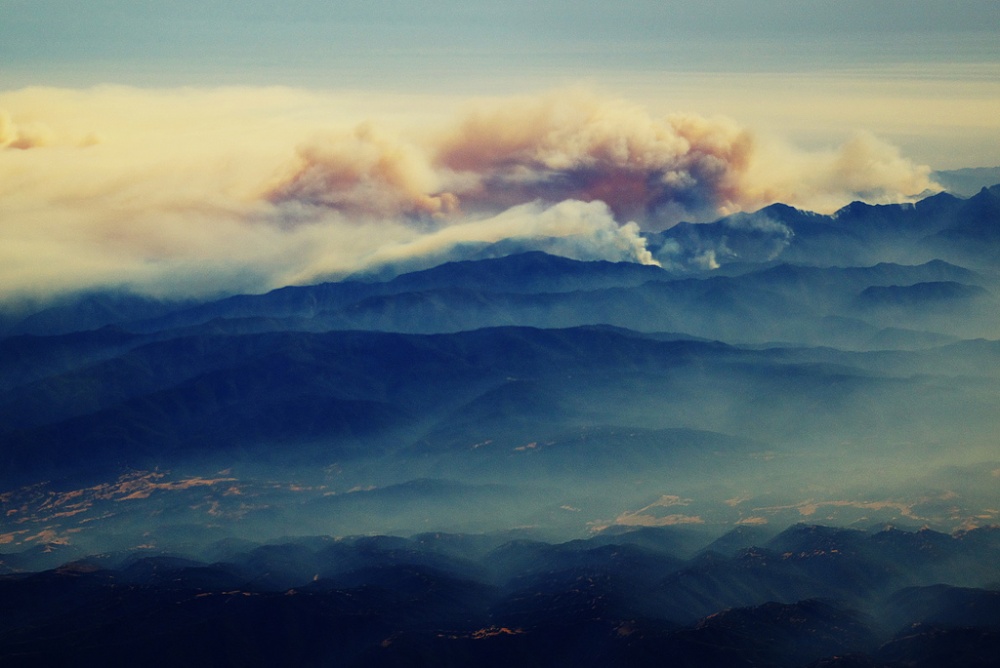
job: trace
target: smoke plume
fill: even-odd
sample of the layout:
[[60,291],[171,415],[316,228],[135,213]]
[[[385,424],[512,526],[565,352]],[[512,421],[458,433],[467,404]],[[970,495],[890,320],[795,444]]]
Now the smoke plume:
[[16,124],[9,113],[0,107],[0,150],[8,148],[24,150],[52,144],[53,138],[51,130],[41,123],[25,124]]
[[198,295],[264,290],[291,282],[307,282],[391,264],[452,257],[460,246],[514,240],[519,248],[535,247],[581,259],[667,262],[669,253],[651,257],[640,230],[659,230],[682,220],[699,222],[777,202],[829,212],[855,199],[898,202],[932,187],[928,168],[910,163],[896,148],[863,133],[838,148],[807,152],[758,135],[732,120],[685,114],[655,116],[639,105],[576,90],[481,103],[461,113],[424,98],[384,98],[270,88],[147,90],[104,87],[87,90],[33,88],[0,93],[0,297],[39,296],[99,287],[121,287],[146,293]]
[[327,207],[354,217],[387,217],[433,215],[452,212],[455,208],[456,198],[449,193],[434,195],[439,179],[422,154],[413,146],[380,134],[371,124],[365,123],[346,134],[318,138],[312,142],[301,145],[298,150],[299,163],[289,178],[270,193],[270,199],[278,204],[296,202],[310,206]]
[[494,214],[528,202],[601,201],[608,205],[619,222],[635,221],[646,229],[662,229],[682,220],[700,222],[779,201],[828,212],[855,199],[884,202],[901,201],[934,187],[929,167],[918,166],[902,157],[897,149],[869,135],[859,134],[839,148],[809,153],[761,139],[732,120],[680,113],[657,119],[640,106],[581,91],[562,91],[538,97],[512,99],[470,110],[448,129],[419,144],[381,134],[365,123],[351,133],[324,137],[300,146],[298,166],[268,195],[275,204],[323,207],[357,217],[430,216],[446,219],[457,212]]
[[727,206],[731,206],[754,143],[749,132],[726,119],[705,119],[691,115],[677,115],[657,120],[640,107],[577,92],[514,100],[495,109],[472,112],[443,140],[435,155],[436,163],[465,177],[460,199],[478,207],[500,207],[534,199],[557,201],[565,199],[606,202],[620,221],[634,220],[655,223],[660,215],[706,217]]

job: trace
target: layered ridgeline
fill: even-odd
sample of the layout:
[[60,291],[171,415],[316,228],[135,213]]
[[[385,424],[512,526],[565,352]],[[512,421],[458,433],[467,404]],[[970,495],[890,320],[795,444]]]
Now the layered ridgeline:
[[994,666],[1000,641],[1000,590],[982,585],[1000,576],[1000,529],[976,529],[954,536],[930,531],[838,529],[797,524],[778,534],[767,528],[738,528],[709,543],[690,529],[650,528],[555,544],[532,540],[522,532],[468,535],[425,532],[411,537],[306,537],[265,544],[228,540],[204,546],[195,557],[139,551],[95,555],[44,572],[0,577],[0,653],[6,666],[68,665],[105,666],[400,666],[404,665],[561,666],[789,666],[892,667]]
[[[997,536],[1000,472],[1000,186],[964,199],[941,193],[913,205],[852,205],[828,217],[779,205],[701,225],[682,224],[644,238],[655,265],[565,258],[566,240],[530,239],[450,248],[433,266],[387,265],[342,280],[207,301],[166,301],[124,292],[95,292],[33,306],[8,304],[0,322],[0,562],[4,625],[0,630],[0,655],[30,664],[74,656],[126,663],[153,637],[176,640],[163,665],[243,652],[247,661],[312,665],[339,653],[365,665],[444,657],[452,664],[581,663],[642,665],[668,653],[693,665],[733,665],[739,656],[763,665],[800,665],[854,652],[852,665],[919,665],[936,651],[967,651],[966,666],[997,648]],[[97,633],[94,618],[115,622]],[[873,529],[891,522],[907,531]]]

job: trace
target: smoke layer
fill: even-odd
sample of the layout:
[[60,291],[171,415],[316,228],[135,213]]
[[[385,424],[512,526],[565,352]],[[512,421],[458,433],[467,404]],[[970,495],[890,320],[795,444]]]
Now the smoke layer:
[[14,122],[9,112],[0,107],[0,150],[8,148],[24,150],[46,145],[52,143],[52,131],[43,125],[37,124],[20,125]]
[[396,217],[402,215],[440,214],[455,210],[456,198],[449,193],[432,195],[439,180],[431,167],[415,147],[382,135],[370,124],[366,123],[343,135],[321,137],[298,148],[299,164],[290,177],[271,192],[270,199],[278,204],[297,203],[335,209],[353,217]]
[[514,100],[495,109],[471,112],[441,143],[436,156],[437,163],[466,177],[463,199],[486,207],[538,198],[555,201],[563,199],[600,200],[606,202],[621,220],[655,221],[660,215],[680,211],[693,216],[711,216],[722,207],[731,206],[738,195],[739,179],[753,150],[753,139],[747,130],[726,119],[705,119],[691,115],[677,115],[657,120],[639,107],[615,101],[605,101],[580,92],[533,99]]
[[841,147],[809,153],[757,135],[730,119],[681,114],[657,117],[638,105],[576,90],[483,103],[455,115],[454,104],[430,114],[427,99],[381,99],[280,89],[146,90],[107,87],[89,90],[31,89],[0,93],[0,297],[41,296],[96,287],[122,287],[152,294],[207,294],[259,290],[397,263],[444,257],[461,244],[512,241],[579,258],[654,262],[639,231],[665,228],[680,220],[701,221],[779,201],[827,212],[853,200],[900,201],[933,187],[927,167],[915,165],[877,138],[860,134]]
[[361,125],[351,133],[320,138],[299,147],[300,166],[270,194],[273,202],[323,206],[352,215],[442,215],[460,211],[494,213],[535,200],[553,203],[565,200],[603,201],[621,222],[636,221],[648,228],[660,229],[682,220],[702,221],[779,201],[830,211],[854,199],[895,202],[933,187],[927,167],[917,166],[902,157],[897,149],[869,135],[859,134],[837,149],[808,153],[759,139],[730,119],[679,113],[656,119],[641,107],[577,90],[530,98],[517,98],[470,110],[450,129],[419,146],[379,134],[369,125]]

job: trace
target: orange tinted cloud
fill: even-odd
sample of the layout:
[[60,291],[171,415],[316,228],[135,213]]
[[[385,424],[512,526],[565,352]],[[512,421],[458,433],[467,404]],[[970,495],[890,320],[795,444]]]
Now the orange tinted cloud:
[[0,149],[10,148],[23,150],[48,145],[53,142],[53,133],[49,128],[40,123],[20,124],[15,123],[9,112],[0,108]]
[[413,146],[379,133],[371,124],[365,123],[356,127],[353,132],[319,138],[298,148],[299,163],[289,177],[267,196],[277,204],[296,202],[335,209],[349,216],[371,216],[396,217],[403,215],[431,215],[454,212],[458,200],[451,193],[432,194],[439,180],[423,155]]
[[429,112],[430,101],[392,100],[274,88],[143,90],[104,86],[89,90],[40,89],[0,92],[0,248],[0,297],[35,296],[112,286],[158,295],[199,295],[264,290],[293,282],[304,283],[442,252],[460,243],[548,237],[547,249],[578,258],[653,262],[638,229],[659,229],[681,220],[703,220],[780,201],[827,212],[856,199],[899,202],[931,186],[928,168],[910,163],[895,147],[863,134],[836,148],[809,152],[758,136],[732,120],[683,114],[655,117],[642,106],[579,90],[500,100],[454,115],[452,99],[446,112]]
[[607,202],[619,220],[651,221],[664,214],[668,223],[684,215],[697,218],[713,215],[738,192],[739,174],[746,169],[753,144],[751,134],[727,119],[705,119],[691,114],[652,118],[643,108],[583,92],[573,91],[507,101],[494,108],[470,112],[438,145],[436,163],[464,177],[464,187],[456,189],[462,202],[484,208],[498,208],[536,199],[551,201],[570,199]]

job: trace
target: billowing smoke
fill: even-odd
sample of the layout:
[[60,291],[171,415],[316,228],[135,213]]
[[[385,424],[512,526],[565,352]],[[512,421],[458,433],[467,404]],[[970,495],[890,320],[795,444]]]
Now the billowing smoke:
[[435,162],[463,177],[461,199],[478,207],[507,206],[536,198],[554,202],[565,199],[600,200],[608,204],[619,220],[637,220],[650,223],[674,222],[681,217],[707,218],[735,204],[739,191],[740,176],[746,168],[755,143],[748,131],[725,119],[705,119],[691,115],[677,115],[655,120],[642,107],[601,99],[589,94],[575,92],[532,99],[516,99],[494,109],[472,112],[440,143]]
[[463,259],[462,252],[506,241],[510,251],[542,250],[551,254],[585,261],[602,260],[648,264],[660,264],[646,247],[646,241],[635,222],[619,225],[605,203],[568,200],[551,205],[536,202],[515,206],[494,216],[465,219],[430,230],[386,223],[353,223],[346,227],[356,233],[355,250],[362,251],[357,239],[382,237],[380,243],[357,256],[344,254],[343,247],[330,247],[295,273],[285,277],[286,283],[303,283],[325,278],[336,278],[352,272],[387,270],[408,271],[425,268],[447,261]]
[[730,119],[683,114],[654,118],[643,107],[581,91],[563,91],[538,97],[515,98],[471,110],[451,126],[421,144],[387,136],[365,123],[350,133],[321,137],[300,146],[297,166],[268,196],[275,204],[328,208],[355,217],[431,216],[446,220],[452,213],[493,214],[528,202],[601,201],[608,205],[619,222],[635,221],[646,229],[662,229],[682,220],[705,222],[726,214],[757,208],[778,201],[828,212],[856,199],[882,202],[901,201],[935,187],[928,167],[915,165],[901,156],[897,149],[869,135],[858,135],[838,149],[809,153],[761,140]]
[[[912,164],[893,147],[862,134],[838,148],[808,153],[759,136],[731,120],[686,114],[656,117],[640,106],[576,90],[483,103],[455,117],[453,109],[428,111],[432,102],[277,89],[143,90],[107,87],[87,91],[37,88],[0,93],[0,259],[0,297],[47,294],[114,285],[152,294],[203,294],[264,290],[291,282],[308,282],[394,264],[415,266],[453,257],[463,245],[510,243],[511,248],[537,248],[581,259],[607,259],[684,266],[663,247],[654,259],[638,231],[664,229],[681,220],[704,221],[778,201],[827,212],[856,199],[899,201],[933,187],[928,168]],[[742,252],[730,245],[704,247],[703,265],[713,266],[711,253]],[[759,231],[778,246],[786,241],[779,230]]]
[[402,215],[433,215],[453,212],[457,199],[449,193],[434,195],[439,179],[425,159],[414,146],[381,134],[369,123],[358,126],[353,132],[319,138],[298,148],[299,160],[291,176],[270,193],[269,198],[277,204],[297,203],[309,206],[332,208],[352,217],[398,217]]
[[883,204],[904,202],[924,193],[942,189],[930,178],[930,166],[915,164],[901,155],[899,149],[867,133],[858,132],[840,147],[821,151],[805,152],[773,141],[757,152],[742,182],[741,209],[746,210],[780,202],[823,213],[831,213],[851,201],[861,200],[866,202]]
[[24,150],[52,144],[53,136],[51,130],[41,123],[16,124],[9,113],[0,107],[0,150],[8,148]]

